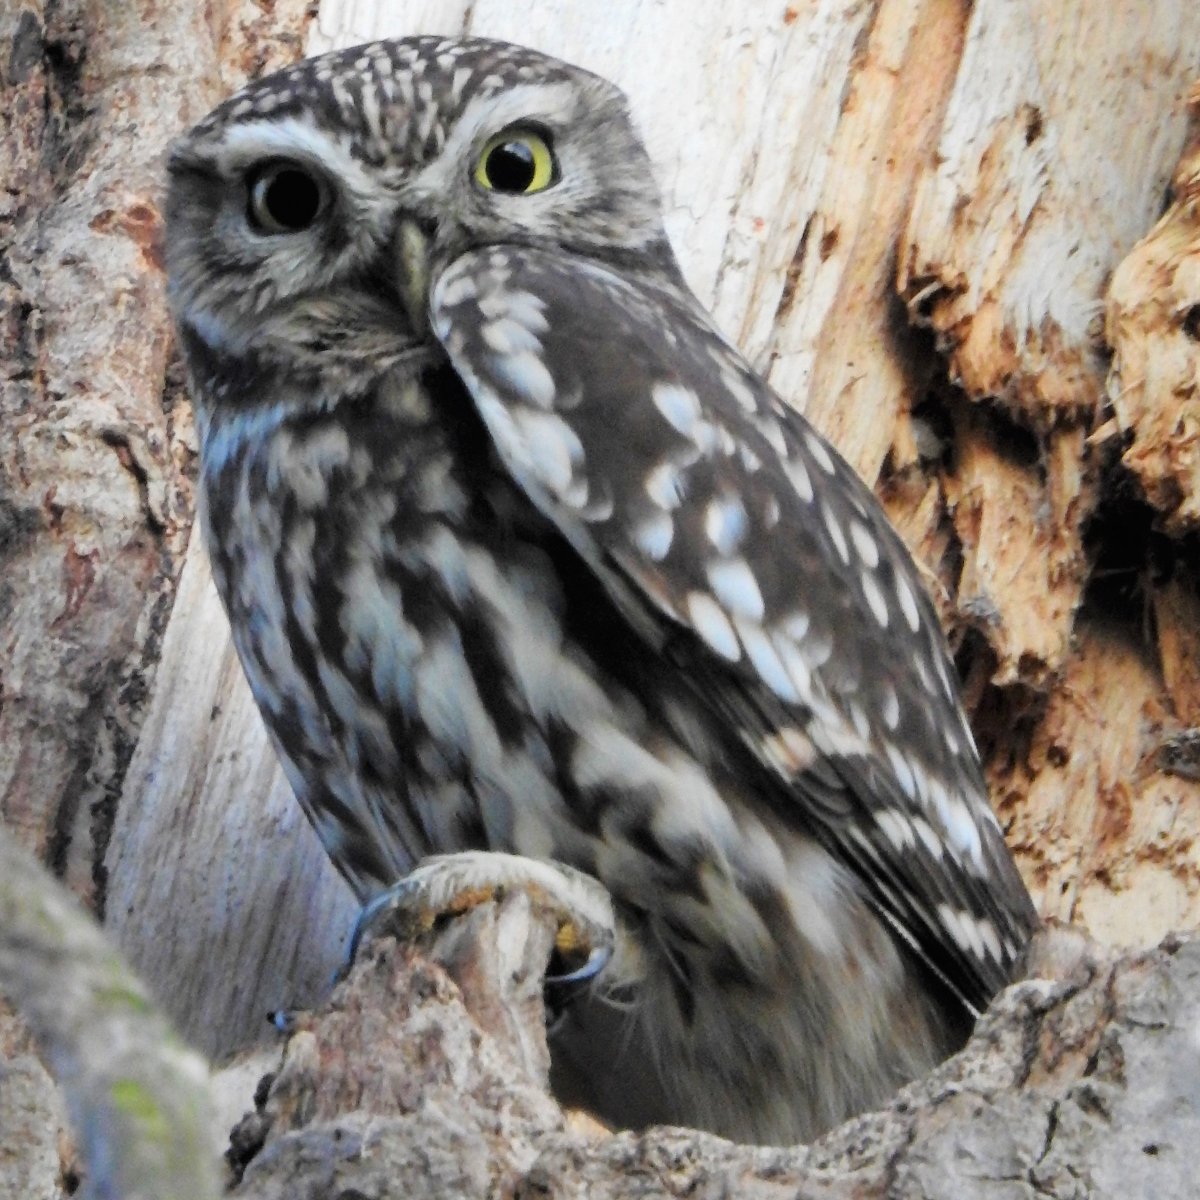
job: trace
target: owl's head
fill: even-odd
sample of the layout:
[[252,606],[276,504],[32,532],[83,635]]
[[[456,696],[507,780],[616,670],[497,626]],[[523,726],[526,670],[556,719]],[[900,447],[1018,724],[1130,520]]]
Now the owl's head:
[[171,299],[190,357],[211,361],[251,357],[275,369],[293,363],[313,372],[353,362],[359,375],[430,351],[425,308],[431,277],[467,248],[495,244],[551,246],[629,268],[675,271],[649,162],[619,90],[601,78],[530,50],[482,39],[449,40],[426,37],[381,42],[301,62],[231,97],[175,145],[170,158],[166,245]]

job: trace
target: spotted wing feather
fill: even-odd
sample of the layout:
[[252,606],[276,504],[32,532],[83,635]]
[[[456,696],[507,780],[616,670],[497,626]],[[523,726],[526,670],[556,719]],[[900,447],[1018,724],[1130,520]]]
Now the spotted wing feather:
[[763,790],[851,867],[886,920],[973,1011],[980,1009],[1008,977],[1035,918],[990,809],[940,629],[910,557],[873,498],[845,461],[759,379],[683,291],[619,276],[593,261],[534,249],[500,246],[468,253],[441,272],[430,299],[433,327],[474,399],[500,458],[522,489],[577,549],[652,648],[669,651],[700,697],[764,767]]

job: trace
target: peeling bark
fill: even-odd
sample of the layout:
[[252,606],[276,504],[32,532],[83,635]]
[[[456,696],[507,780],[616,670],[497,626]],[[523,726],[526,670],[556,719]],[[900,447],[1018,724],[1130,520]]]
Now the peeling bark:
[[[1118,268],[1108,293],[1107,336],[1114,358],[1108,389],[1116,423],[1124,437],[1120,461],[1134,476],[1165,533],[1181,535],[1200,531],[1200,242],[1200,138],[1186,150],[1173,177],[1174,200],[1163,217]],[[1192,90],[1191,103],[1200,112],[1200,88]]]

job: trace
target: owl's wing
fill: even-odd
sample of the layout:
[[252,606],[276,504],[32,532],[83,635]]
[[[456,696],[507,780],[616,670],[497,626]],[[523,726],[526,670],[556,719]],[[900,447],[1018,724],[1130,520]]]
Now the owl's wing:
[[527,495],[579,551],[632,624],[658,650],[666,645],[701,697],[770,773],[763,786],[861,880],[876,909],[972,1011],[979,1011],[1006,981],[1036,919],[989,807],[974,744],[960,706],[942,633],[908,554],[868,490],[841,457],[755,375],[687,295],[668,286],[619,276],[591,260],[521,247],[498,246],[468,253],[449,265],[435,282],[430,305],[433,327],[477,406],[501,460]]

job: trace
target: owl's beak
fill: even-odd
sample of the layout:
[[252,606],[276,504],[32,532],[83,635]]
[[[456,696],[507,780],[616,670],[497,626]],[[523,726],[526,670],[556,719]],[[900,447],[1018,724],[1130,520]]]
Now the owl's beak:
[[413,217],[402,217],[398,222],[393,244],[395,258],[396,290],[407,315],[413,334],[423,340],[430,336],[428,301],[430,282],[430,255],[433,239],[432,230]]

